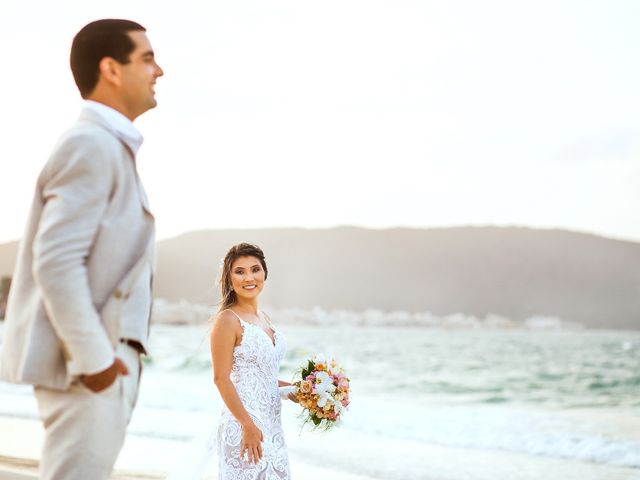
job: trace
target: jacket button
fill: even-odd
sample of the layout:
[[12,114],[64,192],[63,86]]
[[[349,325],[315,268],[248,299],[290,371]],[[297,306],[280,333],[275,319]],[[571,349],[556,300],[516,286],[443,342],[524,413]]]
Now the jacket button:
[[121,299],[123,296],[123,294],[121,290],[120,289],[116,289],[113,295],[117,299]]

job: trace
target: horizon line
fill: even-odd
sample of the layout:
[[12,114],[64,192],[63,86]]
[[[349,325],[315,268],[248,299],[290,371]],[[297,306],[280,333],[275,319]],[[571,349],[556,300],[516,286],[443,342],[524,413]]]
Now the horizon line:
[[[244,227],[198,228],[155,238],[157,243],[196,233],[242,231],[288,230],[325,231],[343,229],[355,229],[375,231],[408,230],[443,230],[466,229],[517,229],[539,231],[559,231],[576,234],[593,236],[610,240],[633,243],[640,243],[640,238],[634,238],[618,236],[591,231],[555,226],[541,227],[519,224],[463,224],[443,226],[421,226],[399,225],[379,227],[350,224],[338,224],[331,226],[308,227],[304,226],[280,226]],[[21,238],[15,238],[10,240],[0,241],[0,246],[20,242]]]

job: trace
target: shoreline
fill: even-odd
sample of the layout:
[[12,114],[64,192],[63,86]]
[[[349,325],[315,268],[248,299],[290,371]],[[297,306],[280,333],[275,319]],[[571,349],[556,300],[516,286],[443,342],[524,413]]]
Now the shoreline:
[[[115,466],[111,480],[157,480],[164,479],[182,456],[184,450],[189,447],[189,443],[179,441],[144,437],[132,434],[128,434]],[[31,418],[8,417],[0,416],[0,431],[8,434],[0,436],[0,480],[38,480],[38,462],[44,433],[39,420]],[[338,471],[321,466],[304,463],[292,456],[290,460],[292,477],[301,479],[330,478],[336,480],[372,480],[372,477]],[[206,480],[215,480],[217,476],[217,467],[213,464],[205,473]]]
[[[35,459],[12,457],[0,455],[0,480],[38,480],[38,468],[39,462]],[[153,480],[164,479],[164,475],[124,470],[116,470],[110,479],[115,480]]]
[[[38,461],[34,459],[11,457],[0,455],[0,480],[38,480]],[[338,473],[332,470],[306,465],[303,467],[292,463],[291,467],[293,476],[297,478],[332,478],[338,480],[371,480],[370,477],[366,477],[358,475]],[[162,480],[166,478],[167,474],[154,473],[150,472],[129,470],[124,469],[120,470],[116,469],[112,475],[110,480]],[[211,474],[206,477],[209,480],[213,480],[218,477]]]
[[[574,459],[533,455],[494,449],[465,448],[426,443],[418,445],[409,440],[395,439],[391,442],[384,436],[372,436],[365,433],[337,429],[331,436],[331,441],[322,436],[304,436],[289,434],[288,441],[292,478],[297,479],[331,478],[337,480],[411,479],[420,480],[491,480],[507,478],[522,480],[537,480],[553,474],[550,478],[561,478],[565,480],[628,480],[640,477],[640,469],[587,462]],[[151,480],[164,479],[191,446],[189,442],[143,436],[129,433],[116,463],[112,480]],[[38,419],[0,416],[0,480],[37,480],[37,468],[44,431]],[[206,480],[217,479],[216,464],[206,470]],[[350,450],[347,455],[344,450],[347,444]]]
[[12,457],[0,455],[0,480],[36,480],[37,478],[38,460]]
[[[417,480],[491,480],[507,478],[521,480],[538,480],[546,476],[566,480],[621,480],[640,479],[640,468],[624,467],[569,458],[522,453],[493,448],[473,448],[412,441],[387,435],[381,431],[374,435],[355,429],[336,429],[330,436],[301,434],[295,419],[293,404],[284,407],[284,422],[293,479],[331,478],[335,480],[403,480],[409,478]],[[166,478],[167,472],[184,471],[182,461],[189,458],[192,447],[201,443],[200,438],[194,439],[194,443],[180,439],[142,435],[134,429],[128,434],[115,466],[115,470],[112,480],[153,480]],[[39,419],[31,417],[10,417],[0,416],[0,480],[37,480],[37,463],[40,456],[44,431]],[[211,468],[206,470],[208,480],[216,479],[216,466],[213,458]],[[629,441],[637,441],[635,423],[629,422],[630,433]],[[602,412],[598,422],[604,424],[609,423],[611,412]],[[576,411],[574,421],[579,421],[584,414]],[[522,439],[527,440],[527,431],[523,430]],[[358,415],[353,420],[358,423]]]

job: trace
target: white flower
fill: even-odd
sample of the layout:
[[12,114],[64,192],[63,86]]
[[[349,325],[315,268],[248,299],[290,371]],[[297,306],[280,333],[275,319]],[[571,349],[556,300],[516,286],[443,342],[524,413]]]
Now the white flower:
[[336,387],[332,384],[333,380],[325,371],[321,371],[316,373],[315,378],[315,383],[313,386],[313,393],[319,396],[318,402],[318,406],[322,408],[329,401],[333,402],[333,399],[331,395],[335,391]]
[[333,384],[333,379],[328,373],[323,371],[320,371],[315,374],[315,378],[314,393],[321,391],[332,393],[334,392],[336,388]]
[[319,398],[318,397],[317,405],[321,408],[323,408],[327,403],[332,401],[331,395],[328,392],[324,391],[319,391],[315,394],[317,394]]

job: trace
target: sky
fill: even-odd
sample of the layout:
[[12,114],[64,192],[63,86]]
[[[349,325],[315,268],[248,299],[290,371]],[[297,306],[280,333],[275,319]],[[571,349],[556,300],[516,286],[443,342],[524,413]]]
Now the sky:
[[77,117],[82,104],[67,64],[72,36],[87,22],[100,18],[127,18],[143,23],[165,74],[156,86],[158,106],[134,122],[146,139],[137,159],[161,239],[200,229],[284,227],[324,228],[347,224],[374,228],[488,225],[567,229],[640,242],[640,1],[350,0],[312,2],[304,0],[152,1],[3,1],[0,5],[0,47],[3,63],[0,79],[0,121],[2,149],[0,160],[0,242],[18,239],[22,234],[37,177],[58,137]]

